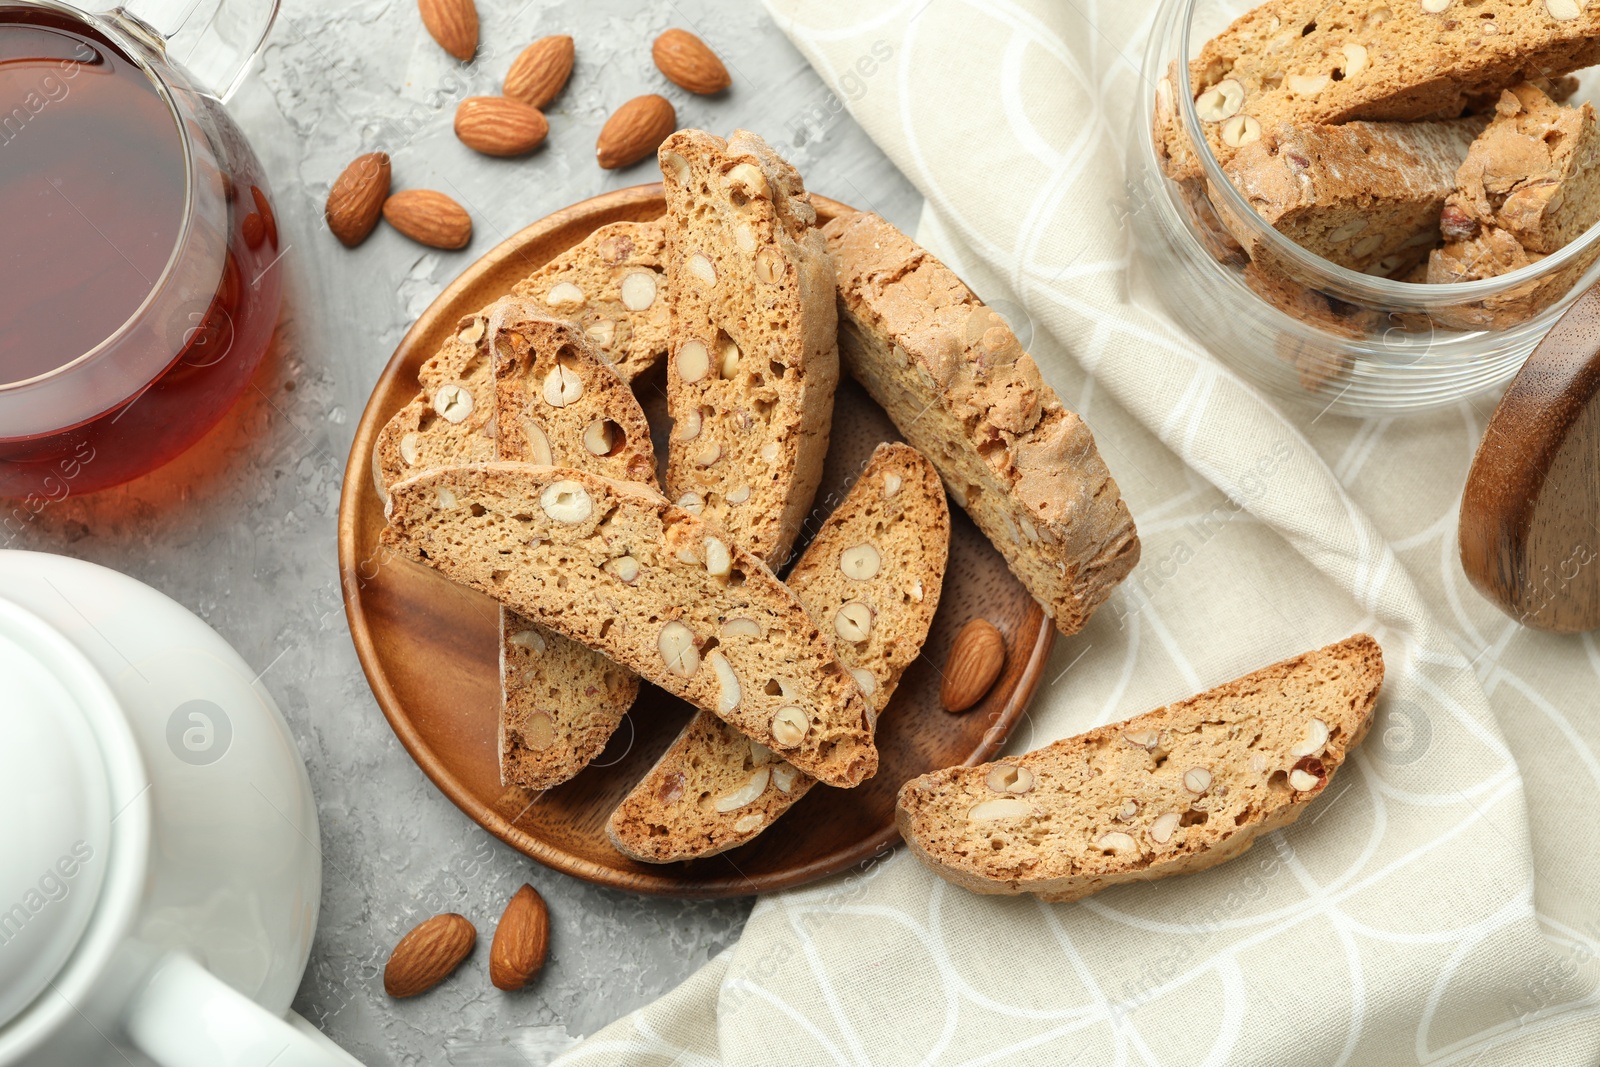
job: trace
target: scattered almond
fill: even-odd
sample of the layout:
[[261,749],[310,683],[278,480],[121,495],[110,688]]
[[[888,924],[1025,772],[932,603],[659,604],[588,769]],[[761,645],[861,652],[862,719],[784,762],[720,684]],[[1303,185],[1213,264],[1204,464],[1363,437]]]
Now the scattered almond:
[[947,658],[940,690],[941,703],[948,712],[960,712],[972,707],[986,694],[1003,669],[1006,655],[1005,641],[998,629],[982,618],[969,621],[958,634]]
[[725,66],[713,51],[697,36],[683,29],[673,28],[662,33],[654,42],[652,53],[655,64],[670,81],[691,92],[698,94],[714,94],[731,86],[731,78]]
[[542,968],[548,951],[549,931],[548,909],[541,896],[529,885],[524,884],[510,900],[496,928],[491,947],[489,965],[492,984],[501,990],[514,991],[524,988]]
[[362,243],[377,224],[391,187],[391,163],[386,153],[374,152],[359,156],[346,167],[332,187],[327,198],[325,216],[330,230],[346,247],[354,247]]
[[476,52],[479,35],[479,22],[474,0],[418,0],[419,10],[424,24],[431,36],[447,52],[462,62],[470,61]]
[[404,190],[390,196],[383,204],[382,215],[396,230],[418,242],[433,247],[449,250],[462,248],[470,241],[472,232],[471,218],[463,207],[447,196],[434,190]]
[[483,154],[500,157],[518,156],[531,151],[545,140],[549,129],[547,119],[536,107],[508,97],[480,96],[465,98],[457,108],[454,123],[455,135],[468,147]]
[[671,103],[659,95],[651,94],[634,98],[617,109],[604,125],[597,140],[596,153],[598,164],[605,169],[616,169],[632,164],[655,152],[659,146],[677,127],[675,111]]
[[265,238],[274,250],[279,247],[279,241],[275,214],[265,192],[259,186],[253,185],[250,188],[252,199],[263,221]]
[[471,922],[459,914],[446,913],[428,919],[407,933],[394,948],[384,971],[384,988],[391,997],[402,998],[418,995],[432,988],[450,974],[474,949],[477,933]]
[[261,216],[255,212],[250,212],[243,220],[241,226],[241,232],[248,248],[252,250],[258,249],[263,243],[265,239],[265,224]]
[[575,53],[573,38],[565,35],[553,35],[544,37],[530,44],[513,62],[504,80],[504,92],[506,96],[523,102],[533,107],[542,109],[557,96],[568,80],[574,63]]

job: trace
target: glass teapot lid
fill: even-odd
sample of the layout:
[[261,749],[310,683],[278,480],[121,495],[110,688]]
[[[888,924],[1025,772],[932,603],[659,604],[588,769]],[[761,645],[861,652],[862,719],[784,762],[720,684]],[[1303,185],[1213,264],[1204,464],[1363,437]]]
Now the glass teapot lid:
[[96,907],[110,857],[112,812],[106,764],[82,702],[102,697],[115,703],[105,687],[74,684],[94,668],[54,630],[32,615],[0,599],[0,965],[0,1027],[12,1020],[42,993],[71,956]]

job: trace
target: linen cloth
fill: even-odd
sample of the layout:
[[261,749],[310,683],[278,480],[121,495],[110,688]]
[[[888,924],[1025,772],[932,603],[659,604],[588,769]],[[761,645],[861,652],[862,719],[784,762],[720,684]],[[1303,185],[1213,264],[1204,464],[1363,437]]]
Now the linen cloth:
[[[1211,872],[1108,891],[1071,906],[973,895],[943,883],[902,849],[867,870],[759,901],[740,942],[672,994],[609,1027],[558,1061],[562,1064],[1472,1064],[1594,1064],[1600,1057],[1600,996],[1596,996],[1600,801],[1600,650],[1593,635],[1554,637],[1519,628],[1470,589],[1457,562],[1456,515],[1465,473],[1494,400],[1482,398],[1430,416],[1362,420],[1282,408],[1251,389],[1179,331],[1129,282],[1130,242],[1123,165],[1144,44],[1155,5],[1149,0],[903,0],[768,0],[774,16],[868,132],[928,198],[918,236],[987,300],[1006,304],[1047,379],[1089,423],[1139,525],[1142,563],[1083,633],[1061,640],[1014,752],[1137,713],[1362,629],[1381,640],[1389,670],[1374,732],[1306,817]],[[851,202],[852,189],[816,190]]]

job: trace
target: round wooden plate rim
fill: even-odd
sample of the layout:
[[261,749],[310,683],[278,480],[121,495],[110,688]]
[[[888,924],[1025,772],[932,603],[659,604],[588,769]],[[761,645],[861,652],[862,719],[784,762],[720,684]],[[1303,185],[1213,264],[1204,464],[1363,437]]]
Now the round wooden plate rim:
[[[429,747],[407,714],[382,668],[381,659],[361,603],[362,583],[357,532],[360,495],[370,486],[368,475],[376,435],[386,420],[371,404],[370,397],[385,394],[406,371],[406,355],[432,322],[434,309],[443,307],[540,236],[557,231],[581,217],[611,210],[642,206],[660,198],[661,182],[613,190],[554,212],[498,243],[446,286],[402,338],[376,382],[358,424],[341,489],[337,530],[342,593],[353,644],[381,711],[408,754],[430,780],[461,811],[500,840],[550,868],[596,884],[648,894],[701,898],[736,896],[795,886],[841,871],[872,858],[900,839],[894,826],[784,871],[782,877],[764,876],[759,884],[738,876],[718,878],[697,877],[691,884],[669,875],[682,865],[664,865],[661,874],[630,872],[624,885],[614,870],[553,845],[522,830],[473,795]],[[1057,633],[1036,603],[1030,607],[1023,626],[1036,628],[1036,636],[1016,685],[979,747],[963,763],[968,766],[983,762],[998,752],[1035,693]],[[812,202],[824,219],[858,210],[840,202],[812,193]]]

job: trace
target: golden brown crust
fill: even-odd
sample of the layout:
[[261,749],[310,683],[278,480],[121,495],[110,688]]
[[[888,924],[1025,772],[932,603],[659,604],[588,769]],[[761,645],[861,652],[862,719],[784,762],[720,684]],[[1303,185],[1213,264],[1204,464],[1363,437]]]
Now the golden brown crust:
[[978,893],[1016,895],[1027,891],[1050,901],[1073,901],[1113,885],[1200,871],[1240,854],[1261,834],[1292,823],[1318,795],[1368,730],[1383,677],[1382,651],[1370,636],[1362,634],[1273,665],[1182,701],[994,764],[935,771],[906,783],[898,795],[897,825],[914,854],[944,878]]
[[[1591,105],[1568,109],[1555,104],[1536,85],[1525,83],[1502,93],[1492,122],[1474,142],[1456,177],[1457,190],[1444,207],[1443,229],[1451,242],[1470,242],[1485,230],[1499,230],[1528,254],[1517,256],[1507,246],[1486,256],[1481,253],[1504,241],[1492,238],[1482,249],[1446,250],[1445,260],[1459,263],[1477,258],[1481,265],[1472,276],[1485,277],[1532,262],[1565,246],[1600,218],[1600,134]],[[1466,277],[1465,272],[1448,268],[1444,273]]]
[[949,268],[876,215],[861,213],[834,219],[824,229],[837,273],[841,317],[840,346],[851,373],[889,414],[909,442],[934,462],[951,494],[1003,554],[1011,568],[1064,634],[1076,633],[1138,560],[1139,544],[1133,521],[1084,421],[1063,406],[1000,316],[982,304]]

